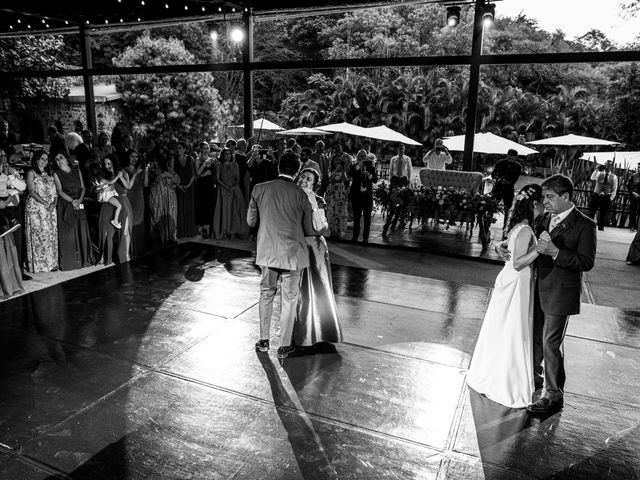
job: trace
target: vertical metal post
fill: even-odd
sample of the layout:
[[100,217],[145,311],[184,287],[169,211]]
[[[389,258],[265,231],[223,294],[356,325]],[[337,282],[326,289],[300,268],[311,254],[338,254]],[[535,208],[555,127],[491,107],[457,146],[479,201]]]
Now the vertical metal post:
[[479,85],[480,77],[480,62],[482,53],[483,33],[484,32],[482,15],[484,10],[485,0],[476,0],[475,7],[470,72],[467,113],[466,119],[465,146],[463,160],[463,170],[468,171],[472,171],[473,167],[473,162],[474,140],[478,102]]
[[253,16],[251,8],[245,8],[243,12],[243,26],[245,37],[242,49],[243,68],[244,116],[244,133],[246,139],[250,139],[253,135],[253,72],[251,66],[253,59]]
[[86,128],[90,130],[94,133],[94,139],[96,132],[96,119],[95,104],[93,84],[93,77],[88,72],[89,69],[93,68],[89,35],[88,35],[84,24],[80,24],[79,30],[83,80],[85,97],[86,117]]

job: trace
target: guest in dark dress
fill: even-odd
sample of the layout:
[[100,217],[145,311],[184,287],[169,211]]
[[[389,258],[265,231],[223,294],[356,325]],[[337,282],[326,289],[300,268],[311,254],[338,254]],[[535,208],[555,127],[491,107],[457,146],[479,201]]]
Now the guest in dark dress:
[[626,260],[626,263],[629,265],[640,264],[640,230],[638,230],[635,235],[630,246]]
[[58,196],[57,209],[58,235],[58,249],[59,269],[64,271],[77,269],[89,266],[95,263],[86,214],[83,203],[85,194],[85,187],[82,176],[78,167],[71,167],[68,160],[63,153],[58,153],[55,158],[57,169],[54,173],[54,180]]
[[144,189],[149,186],[149,167],[141,164],[139,154],[136,150],[130,149],[127,153],[127,160],[128,166],[124,169],[129,178],[127,197],[131,205],[132,213],[131,223],[132,225],[132,257],[134,258],[145,253],[146,249],[145,230],[145,208]]
[[179,141],[177,147],[177,153],[174,160],[173,169],[180,178],[180,183],[176,190],[178,209],[178,219],[177,232],[178,238],[191,237],[195,236],[197,232],[195,220],[195,189],[194,185],[196,178],[196,173],[193,160],[187,153],[187,142]]
[[213,228],[215,235],[217,239],[227,239],[232,237],[243,238],[246,233],[247,228],[246,217],[247,208],[239,184],[240,178],[238,166],[230,150],[226,148],[221,151],[220,162],[217,168],[217,177],[218,193],[214,217]]
[[203,142],[200,147],[199,155],[195,162],[196,173],[197,177],[196,186],[196,223],[199,227],[202,238],[207,240],[211,235],[211,228],[215,210],[217,191],[216,192],[217,162],[217,150],[212,156],[210,146],[207,142]]
[[[103,168],[107,179],[119,178],[114,187],[118,194],[117,198],[122,207],[118,220],[122,228],[117,229],[111,222],[114,215],[114,207],[109,203],[102,203],[100,212],[99,223],[100,258],[106,266],[114,261],[120,263],[129,261],[131,257],[131,252],[132,210],[131,205],[126,195],[129,181],[127,173],[121,170],[119,163],[115,155],[110,154],[105,157],[103,161]],[[114,259],[114,237],[117,233],[117,251]]]

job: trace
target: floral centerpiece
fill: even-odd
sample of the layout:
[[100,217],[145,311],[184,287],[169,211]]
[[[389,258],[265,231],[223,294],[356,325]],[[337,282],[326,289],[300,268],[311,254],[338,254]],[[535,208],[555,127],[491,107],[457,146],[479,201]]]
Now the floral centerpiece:
[[401,223],[408,223],[411,230],[414,221],[421,222],[424,227],[429,219],[433,219],[445,225],[447,229],[453,226],[464,227],[473,232],[475,224],[479,226],[479,239],[485,249],[490,242],[489,229],[490,225],[496,221],[495,214],[503,211],[503,207],[499,204],[493,196],[467,191],[463,189],[457,190],[452,187],[442,187],[408,186],[392,188],[382,181],[374,188],[374,200],[385,216],[393,209],[399,208],[402,212],[399,218]]

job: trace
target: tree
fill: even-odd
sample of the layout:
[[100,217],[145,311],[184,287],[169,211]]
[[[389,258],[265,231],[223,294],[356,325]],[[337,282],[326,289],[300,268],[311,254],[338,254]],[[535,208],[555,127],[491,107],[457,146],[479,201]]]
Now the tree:
[[606,115],[606,125],[611,132],[615,132],[618,140],[626,145],[627,150],[640,150],[640,67],[636,62],[629,64],[619,65],[615,70],[608,88],[606,99],[607,110]]
[[[173,74],[129,75],[119,77],[117,83],[118,88],[122,93],[127,120],[132,124],[132,132],[144,140],[159,142],[165,141],[173,137],[182,138],[192,141],[209,140],[221,125],[227,123],[228,110],[214,85],[214,77],[207,73],[178,73]],[[128,67],[140,65],[165,65],[189,63],[195,59],[180,40],[151,38],[146,32],[112,62],[118,67]]]

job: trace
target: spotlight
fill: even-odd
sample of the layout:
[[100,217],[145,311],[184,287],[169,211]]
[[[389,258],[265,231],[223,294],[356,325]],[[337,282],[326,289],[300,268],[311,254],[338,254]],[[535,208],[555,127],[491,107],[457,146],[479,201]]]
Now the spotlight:
[[244,38],[244,34],[243,30],[239,27],[235,27],[231,30],[230,35],[230,37],[233,42],[238,43],[242,42]]
[[459,24],[460,20],[460,14],[461,8],[458,6],[451,6],[446,8],[447,14],[447,25],[451,27],[457,26]]
[[495,4],[493,4],[489,3],[489,4],[484,5],[482,15],[483,26],[487,27],[489,26],[493,23],[495,15]]
[[210,37],[213,42],[217,42],[218,38],[218,32],[216,30],[212,30],[210,33]]

